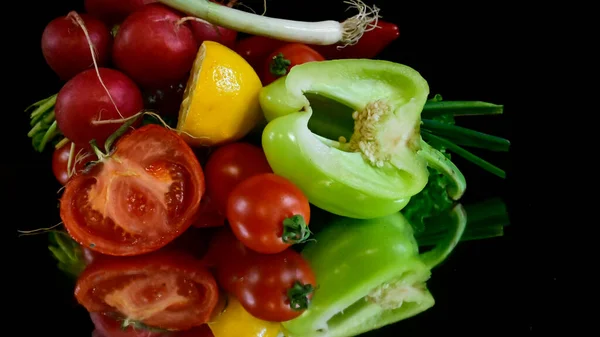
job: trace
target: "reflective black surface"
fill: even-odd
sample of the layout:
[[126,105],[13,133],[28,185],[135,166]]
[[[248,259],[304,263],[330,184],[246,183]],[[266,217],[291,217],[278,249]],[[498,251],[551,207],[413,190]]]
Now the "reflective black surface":
[[[530,245],[532,224],[515,214],[527,209],[522,202],[530,183],[519,176],[513,157],[519,146],[512,125],[519,107],[511,104],[514,94],[511,61],[516,50],[510,39],[511,11],[499,3],[482,5],[432,4],[382,0],[373,2],[380,6],[383,19],[400,25],[401,37],[381,54],[381,58],[406,64],[418,70],[428,80],[432,93],[441,93],[446,100],[479,100],[505,105],[505,115],[500,117],[471,118],[459,124],[513,140],[515,151],[508,154],[483,153],[485,158],[508,171],[508,179],[502,180],[458,158],[454,161],[467,177],[468,190],[462,202],[469,203],[492,197],[504,197],[511,213],[511,223],[500,238],[461,243],[448,260],[434,271],[429,287],[437,302],[433,308],[416,317],[367,334],[371,336],[433,336],[441,334],[519,335],[544,330],[553,317],[540,314],[539,289],[553,290],[557,276],[553,270],[543,269],[540,263],[533,263]],[[18,290],[5,290],[5,296],[13,296],[16,315],[21,330],[32,336],[40,336],[39,332],[68,336],[90,336],[93,327],[86,312],[74,302],[71,286],[57,268],[47,249],[46,235],[16,238],[16,230],[51,226],[59,222],[56,191],[60,188],[51,171],[51,151],[41,154],[34,152],[26,135],[29,127],[27,114],[21,112],[28,104],[59,91],[61,83],[46,65],[41,53],[40,40],[43,29],[50,20],[71,10],[83,10],[83,0],[39,3],[17,3],[16,20],[3,32],[15,41],[4,48],[16,60],[5,66],[4,72],[15,72],[15,79],[8,84],[16,88],[13,95],[9,94],[3,99],[11,102],[6,134],[10,134],[6,157],[2,159],[4,224],[11,229],[9,235],[17,246],[3,257],[12,268],[3,272],[16,284]],[[341,0],[315,1],[268,1],[268,15],[302,20],[343,19],[345,6]],[[251,7],[260,8],[261,1],[245,1]]]

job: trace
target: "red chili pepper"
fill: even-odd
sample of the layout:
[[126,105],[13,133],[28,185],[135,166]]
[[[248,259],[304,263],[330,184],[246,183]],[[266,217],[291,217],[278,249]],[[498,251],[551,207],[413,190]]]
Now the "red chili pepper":
[[258,72],[262,71],[262,66],[266,58],[275,50],[288,43],[284,41],[262,36],[250,36],[237,42],[235,50],[241,56]]
[[370,59],[375,57],[386,47],[399,37],[400,34],[398,26],[392,23],[379,20],[376,28],[372,30],[365,32],[359,41],[355,45],[351,45],[338,49],[339,44],[322,46],[324,45],[310,45],[327,59],[369,58]]

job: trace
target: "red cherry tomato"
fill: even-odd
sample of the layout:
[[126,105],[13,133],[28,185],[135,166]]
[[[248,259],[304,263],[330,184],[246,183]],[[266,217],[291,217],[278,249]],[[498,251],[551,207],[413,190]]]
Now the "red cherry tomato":
[[79,243],[101,254],[123,256],[143,254],[154,251],[166,245],[186,230],[195,219],[204,190],[204,177],[202,169],[192,150],[178,134],[161,126],[150,124],[135,130],[121,137],[117,142],[113,153],[88,171],[75,177],[68,182],[60,202],[60,216],[69,234]]
[[246,248],[226,226],[213,237],[207,258],[216,268],[218,282],[223,289],[236,297],[242,305],[251,315],[263,320],[279,322],[290,320],[302,314],[309,304],[316,282],[314,274],[308,262],[298,253],[291,249],[275,254],[260,254]]
[[201,200],[201,204],[200,209],[197,220],[192,225],[197,228],[202,228],[219,227],[225,225],[225,216],[220,213],[217,209],[214,201],[208,190]]
[[204,168],[206,177],[207,193],[214,203],[216,208],[219,213],[225,216],[227,207],[227,201],[231,192],[241,181],[258,174],[272,172],[265,155],[261,148],[248,143],[240,142],[236,142],[218,148],[209,158]]
[[96,156],[92,154],[89,148],[84,148],[80,146],[76,146],[73,150],[74,157],[69,168],[69,159],[71,152],[71,142],[70,142],[54,150],[52,161],[52,169],[55,177],[61,185],[65,185],[70,178],[69,171],[71,171],[73,177],[83,171],[87,163],[96,159]]
[[305,241],[310,233],[307,227],[310,220],[310,206],[308,200],[300,189],[288,180],[272,173],[267,173],[254,176],[240,183],[229,196],[227,212],[227,218],[234,234],[245,246],[259,253],[270,254],[282,252],[293,244]]
[[88,266],[78,278],[75,290],[75,296],[78,302],[90,312],[109,313],[140,322],[151,327],[177,331],[190,329],[208,322],[218,302],[218,287],[212,274],[196,259],[187,253],[166,250],[132,257],[109,257],[98,260]]
[[299,43],[289,43],[275,50],[265,61],[262,72],[263,76],[262,77],[263,85],[267,85],[274,81],[278,78],[287,74],[294,66],[305,63],[316,61],[322,61],[326,59],[312,48],[307,45]]
[[262,71],[264,61],[272,52],[288,43],[288,42],[262,36],[257,36],[255,35],[239,40],[235,47],[235,51],[240,55],[258,72]]

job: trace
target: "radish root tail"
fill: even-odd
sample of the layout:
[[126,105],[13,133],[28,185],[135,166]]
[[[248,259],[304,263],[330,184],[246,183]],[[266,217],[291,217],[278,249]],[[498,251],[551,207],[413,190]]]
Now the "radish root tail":
[[108,89],[104,83],[100,75],[96,58],[96,51],[90,37],[87,29],[83,20],[79,14],[74,11],[70,11],[67,16],[73,20],[73,22],[80,26],[83,31],[89,45],[91,53],[93,64],[98,78],[102,86],[103,87],[112,103],[120,117],[123,117],[122,113],[121,113],[113,99]]
[[120,119],[102,120],[92,121],[91,123],[95,125],[108,124],[121,124],[129,120],[137,118],[143,115],[151,116],[157,119],[162,125],[164,127],[178,134],[184,134],[189,137],[193,139],[200,139],[198,140],[206,139],[210,139],[207,137],[196,137],[186,132],[172,127],[167,124],[161,117],[158,113],[148,110],[144,110],[133,115],[129,117]]
[[378,21],[380,17],[379,12],[380,9],[374,5],[370,7],[360,0],[343,1],[351,6],[347,9],[354,9],[358,10],[358,14],[355,15],[342,22],[342,38],[340,42],[342,44],[337,48],[342,48],[347,46],[356,44],[365,32],[375,29],[377,26]]
[[19,237],[24,236],[28,236],[46,233],[52,231],[63,224],[64,223],[60,222],[59,223],[53,226],[46,228],[40,228],[32,230],[18,230],[17,232],[19,233]]

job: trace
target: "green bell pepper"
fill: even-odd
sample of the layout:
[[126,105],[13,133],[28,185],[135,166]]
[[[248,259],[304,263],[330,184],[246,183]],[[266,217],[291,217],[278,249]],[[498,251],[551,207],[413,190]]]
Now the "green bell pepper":
[[416,315],[432,307],[435,302],[425,283],[431,276],[431,269],[443,261],[452,251],[465,229],[466,215],[462,206],[457,205],[451,213],[452,230],[431,250],[420,254],[411,226],[400,212],[377,219],[355,219],[340,217],[324,227],[302,251],[302,255],[310,264],[315,274],[317,285],[308,309],[297,318],[282,323],[285,337],[341,337],[354,336]]
[[302,190],[312,204],[334,214],[352,218],[365,219],[380,217],[399,212],[412,197],[423,189],[428,179],[427,165],[433,165],[441,171],[452,176],[453,188],[449,193],[457,200],[465,189],[464,179],[457,168],[439,152],[424,143],[420,135],[420,114],[429,94],[428,84],[418,72],[407,66],[383,60],[358,59],[354,60],[333,60],[307,63],[293,67],[288,74],[262,89],[260,95],[260,103],[268,123],[262,133],[262,145],[269,163],[275,173],[290,180]]

